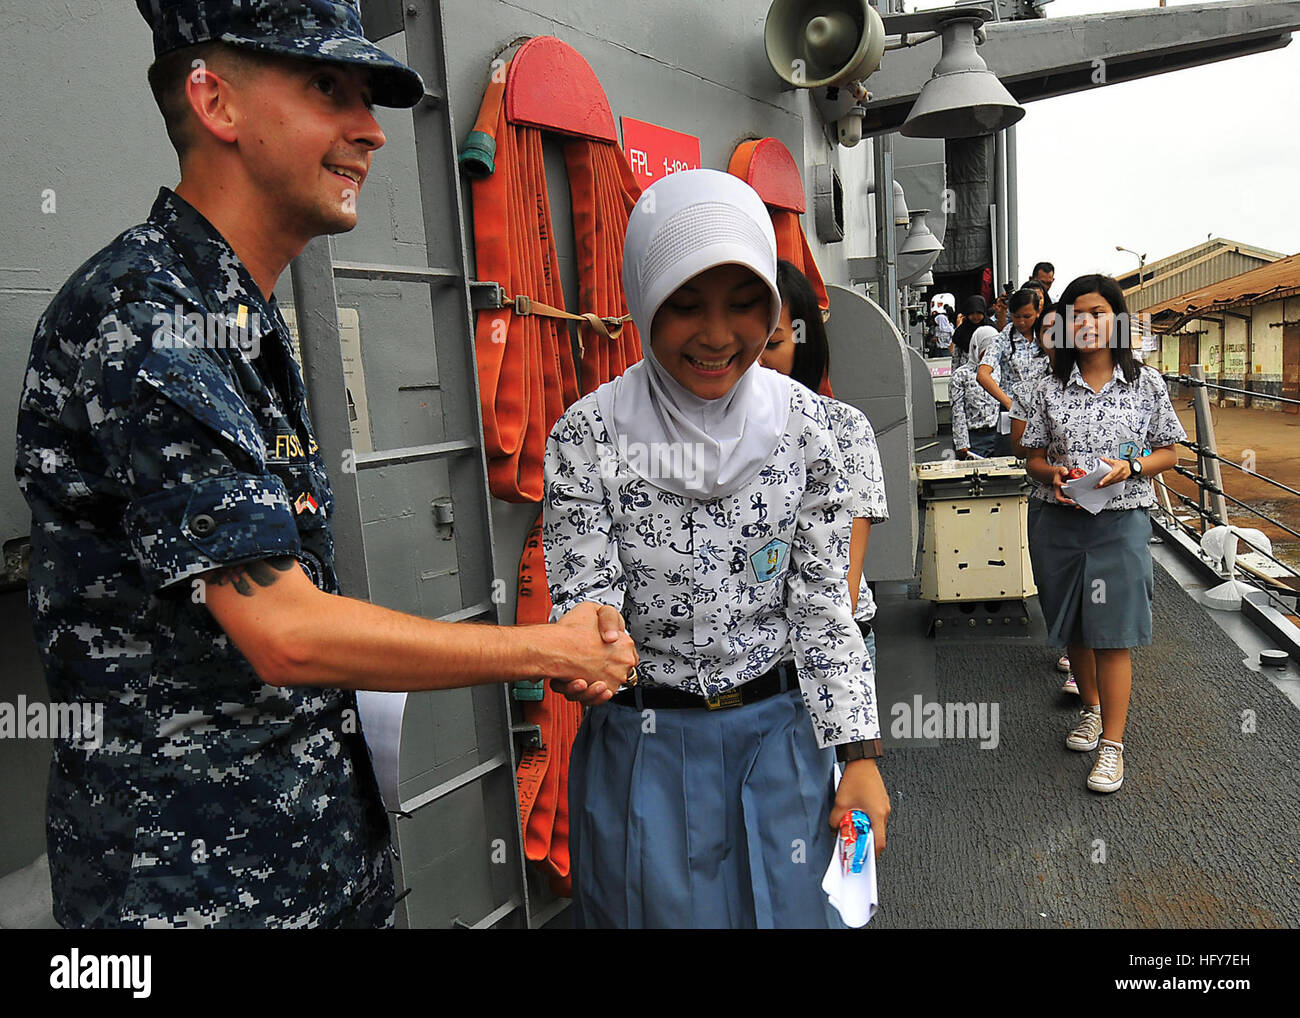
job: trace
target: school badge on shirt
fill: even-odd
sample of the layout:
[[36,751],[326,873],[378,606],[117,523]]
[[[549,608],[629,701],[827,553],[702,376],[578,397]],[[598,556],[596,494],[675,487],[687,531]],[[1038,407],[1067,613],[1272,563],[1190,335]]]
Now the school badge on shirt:
[[774,539],[750,556],[749,560],[758,581],[763,582],[771,579],[779,573],[785,561],[789,548],[789,544],[778,539]]

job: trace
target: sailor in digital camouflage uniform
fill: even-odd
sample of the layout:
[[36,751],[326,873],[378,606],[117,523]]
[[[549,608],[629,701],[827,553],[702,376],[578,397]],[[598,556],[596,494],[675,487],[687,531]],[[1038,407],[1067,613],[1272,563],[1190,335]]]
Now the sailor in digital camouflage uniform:
[[[240,260],[233,242],[178,193],[163,187],[146,222],[126,231],[72,274],[38,323],[20,404],[16,472],[33,514],[29,602],[52,701],[104,704],[102,738],[55,741],[48,793],[47,832],[55,918],[64,927],[145,926],[381,927],[392,924],[394,893],[387,820],[358,722],[354,688],[375,688],[376,676],[341,677],[317,661],[320,679],[274,681],[259,648],[277,625],[269,586],[338,594],[330,525],[331,489],[306,410],[303,382],[271,287],[311,231],[277,261],[251,242],[252,261]],[[138,0],[154,32],[156,56],[212,41],[295,59],[280,73],[326,112],[283,127],[288,132],[346,122],[338,169],[364,169],[383,140],[369,103],[411,107],[424,92],[418,75],[365,40],[354,4]],[[398,645],[360,650],[392,665],[390,688],[422,688],[410,676],[438,670],[439,624],[386,612],[384,619],[407,620]],[[358,641],[376,631],[373,605],[327,597]],[[261,614],[218,613],[218,595],[251,602]],[[183,191],[208,168],[189,165],[180,146]],[[454,661],[453,685],[485,680]],[[291,186],[259,163],[254,169],[275,186]],[[305,187],[334,171],[315,165]],[[256,138],[244,107],[238,129]],[[238,216],[217,202],[209,213]],[[228,126],[215,116],[214,135]]]

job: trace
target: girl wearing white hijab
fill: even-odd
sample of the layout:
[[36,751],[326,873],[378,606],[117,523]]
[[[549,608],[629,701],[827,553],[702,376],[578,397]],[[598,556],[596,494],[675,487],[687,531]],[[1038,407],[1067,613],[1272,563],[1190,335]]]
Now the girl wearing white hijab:
[[[567,410],[548,441],[543,539],[555,616],[587,599],[621,610],[640,653],[640,683],[588,712],[573,748],[570,770],[570,839],[576,924],[587,927],[839,927],[820,886],[841,816],[854,807],[868,812],[881,850],[890,805],[876,766],[880,735],[871,662],[851,613],[846,581],[851,515],[839,452],[823,400],[756,362],[779,319],[775,241],[768,211],[752,188],[731,174],[699,169],[670,175],[648,188],[631,214],[624,252],[624,291],[642,339],[644,359]],[[832,771],[837,754],[846,762],[838,789]]]

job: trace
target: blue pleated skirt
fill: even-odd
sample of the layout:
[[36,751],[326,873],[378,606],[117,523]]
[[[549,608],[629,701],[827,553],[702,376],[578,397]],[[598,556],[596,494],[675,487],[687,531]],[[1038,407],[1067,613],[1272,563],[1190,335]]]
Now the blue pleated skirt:
[[1049,641],[1057,645],[1075,641],[1089,648],[1127,648],[1150,645],[1152,637],[1153,570],[1149,544],[1151,525],[1147,509],[1105,510],[1094,516],[1078,508],[1045,503],[1032,527],[1031,559],[1041,607],[1049,632]]
[[717,711],[660,709],[646,712],[611,703],[589,710],[573,745],[570,772],[571,851],[575,924],[580,928],[844,928],[820,887],[837,836],[827,823],[834,799],[834,752],[818,748],[800,693],[794,689],[747,706]]

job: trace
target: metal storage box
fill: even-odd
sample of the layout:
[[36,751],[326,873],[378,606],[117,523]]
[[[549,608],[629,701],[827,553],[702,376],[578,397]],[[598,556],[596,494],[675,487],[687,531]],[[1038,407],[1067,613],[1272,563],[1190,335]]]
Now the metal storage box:
[[1022,600],[1036,593],[1029,561],[1027,542],[1027,479],[1023,469],[1012,456],[961,462],[948,460],[916,465],[921,497],[926,503],[921,585],[921,597],[936,602]]

